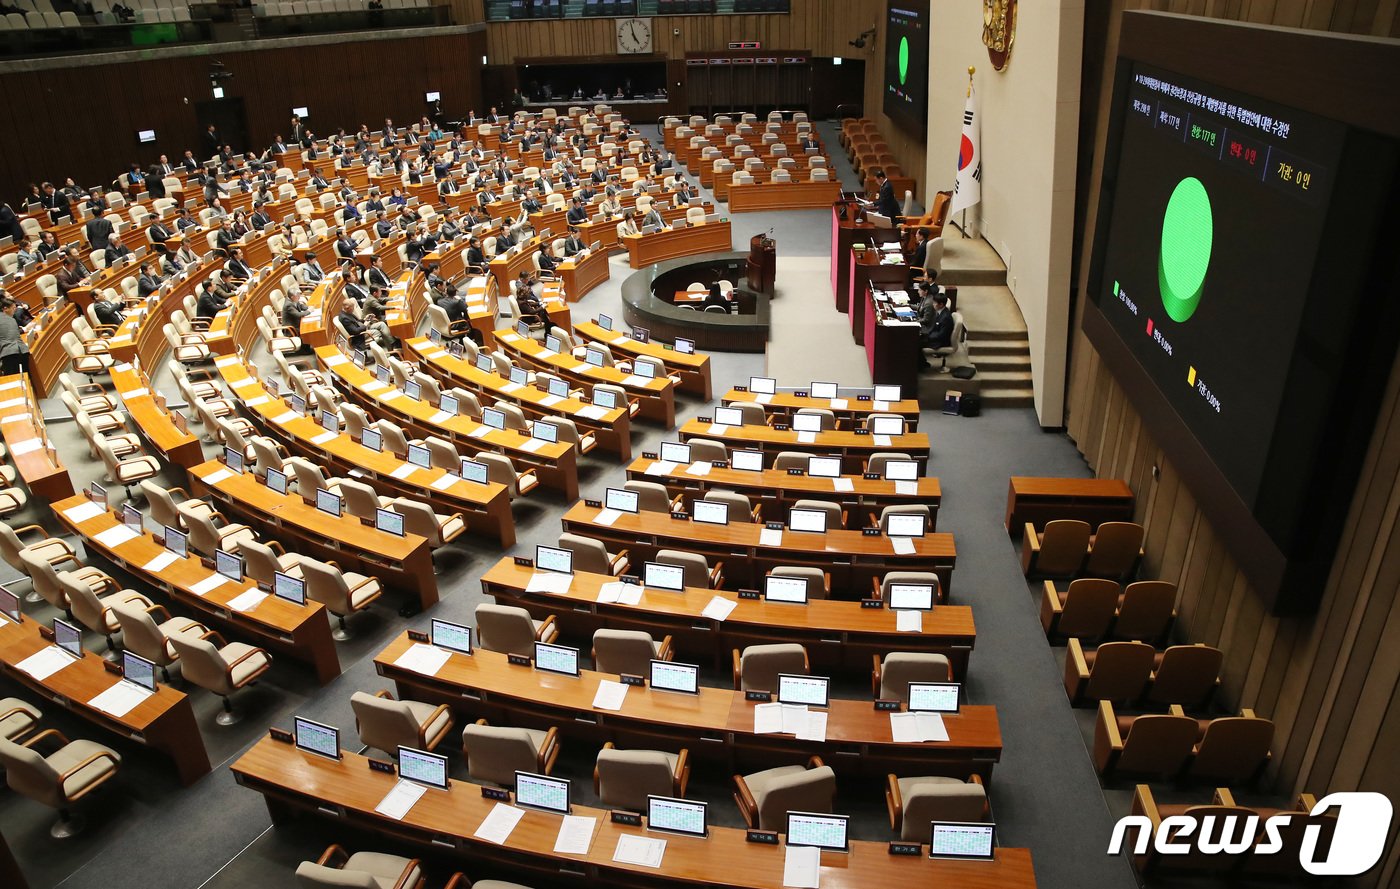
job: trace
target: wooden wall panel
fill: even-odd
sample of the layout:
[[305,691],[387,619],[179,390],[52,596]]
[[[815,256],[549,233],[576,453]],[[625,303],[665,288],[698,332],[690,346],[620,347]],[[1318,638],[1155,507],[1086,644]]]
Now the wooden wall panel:
[[[1302,618],[1280,618],[1269,615],[1175,472],[1074,320],[1066,430],[1099,476],[1124,478],[1138,495],[1138,518],[1147,526],[1145,575],[1177,580],[1180,587],[1178,638],[1218,645],[1226,652],[1221,702],[1228,707],[1251,707],[1276,722],[1274,754],[1266,782],[1281,793],[1373,789],[1400,801],[1400,629],[1400,374],[1400,358],[1392,368],[1370,448],[1317,614]],[[1398,33],[1395,0],[1113,0],[1110,9],[1090,13],[1107,16],[1108,44],[1090,48],[1091,73],[1104,83],[1097,107],[1083,110],[1094,118],[1084,132],[1093,133],[1094,173],[1080,184],[1086,228],[1080,243],[1079,290],[1086,291],[1119,21],[1123,9],[1148,9],[1278,25],[1382,36]],[[1400,879],[1400,851],[1393,822],[1390,845],[1381,865],[1360,881],[1361,886],[1390,886]]]

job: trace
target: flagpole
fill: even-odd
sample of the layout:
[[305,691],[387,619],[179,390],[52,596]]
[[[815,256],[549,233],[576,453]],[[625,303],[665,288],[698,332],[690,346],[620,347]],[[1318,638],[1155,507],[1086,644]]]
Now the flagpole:
[[[970,99],[972,93],[973,81],[973,76],[975,73],[975,66],[969,66],[968,71],[969,79],[966,97]],[[962,216],[962,224],[960,227],[961,238],[965,239],[969,237],[967,230],[966,217],[966,208],[964,206]]]

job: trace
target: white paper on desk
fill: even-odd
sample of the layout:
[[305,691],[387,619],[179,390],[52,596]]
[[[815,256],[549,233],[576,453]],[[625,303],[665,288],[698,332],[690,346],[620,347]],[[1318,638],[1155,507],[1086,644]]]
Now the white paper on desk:
[[520,449],[530,452],[535,452],[548,443],[543,440],[534,438],[530,438],[520,444]]
[[878,400],[874,400],[873,405],[874,409],[878,411],[888,411],[890,408],[891,402]]
[[21,406],[26,403],[27,399],[23,397],[14,399],[10,399],[0,402],[0,409],[4,409]]
[[594,524],[608,526],[614,524],[621,514],[617,511],[612,509],[604,508],[593,519]]
[[[6,383],[0,385],[0,391],[7,391],[11,389],[20,388],[23,384],[23,380],[16,380]],[[130,370],[130,364],[117,368],[120,370]]]
[[38,680],[42,681],[62,669],[79,660],[55,645],[51,645],[33,654],[16,664],[17,668]]
[[288,411],[273,418],[272,417],[272,422],[278,425],[283,425],[299,417],[300,415],[294,411]]
[[321,445],[333,440],[338,436],[337,432],[326,431],[310,439],[311,443],[318,445]]
[[614,345],[620,345],[628,342],[630,338],[625,335],[621,335],[609,340],[609,344]]
[[854,488],[852,479],[844,477],[837,477],[832,480],[834,492],[853,492]]
[[555,594],[565,594],[570,588],[572,580],[572,575],[548,571],[535,571],[527,582],[526,593],[544,592]]
[[346,363],[348,359],[343,354],[334,354],[323,359],[326,366],[333,367]]
[[578,411],[580,416],[590,419],[600,419],[606,416],[608,409],[595,405],[588,405]]
[[500,387],[501,391],[505,393],[512,393],[521,389],[523,385],[513,382],[507,382]]
[[551,394],[545,395],[540,399],[540,405],[547,407],[551,407],[565,400],[563,397]]
[[41,449],[44,445],[43,441],[37,438],[34,438],[13,444],[10,449],[13,455],[18,456],[32,452]]
[[389,388],[389,384],[377,379],[375,379],[362,384],[361,389],[366,392],[372,394],[384,389]]
[[891,728],[893,740],[898,743],[945,742],[950,740],[940,714],[925,712],[890,713]]
[[884,447],[892,446],[892,440],[891,436],[885,435],[880,435],[871,435],[876,445]]
[[649,384],[650,379],[630,374],[621,380],[621,385],[627,387],[644,388]]
[[911,610],[900,610],[896,611],[897,631],[902,632],[909,632],[920,633],[923,631],[922,620],[922,612]]
[[914,481],[901,480],[895,482],[896,494],[907,496],[912,496],[917,494],[918,487],[918,483]]
[[122,718],[154,692],[130,682],[120,681],[87,701],[89,705],[116,718]]
[[571,372],[577,374],[582,374],[588,372],[592,366],[585,363],[577,365],[571,369]]
[[413,474],[419,467],[409,463],[403,463],[394,469],[390,474],[393,478],[402,480]]
[[428,789],[424,786],[408,781],[399,780],[395,785],[375,807],[376,812],[396,821],[402,820]]
[[698,460],[691,463],[686,469],[686,473],[695,476],[705,476],[709,474],[713,468],[711,462],[707,460]]
[[191,591],[198,595],[203,596],[225,583],[229,582],[227,578],[221,574],[213,573],[194,584],[190,586]]
[[940,713],[921,712],[916,714],[919,730],[923,741],[946,742],[950,739]]
[[403,391],[397,388],[392,388],[378,396],[380,400],[387,401],[396,399],[405,395]]
[[757,394],[754,400],[758,403],[765,405],[771,403],[774,396],[771,394]]
[[623,591],[623,587],[628,585],[617,581],[613,581],[602,584],[597,592],[596,601],[605,604],[617,604],[620,600],[620,596]]
[[785,850],[784,868],[782,882],[782,886],[794,889],[819,889],[820,881],[820,860],[821,848],[814,846],[796,846],[788,845]]
[[702,611],[702,616],[718,621],[724,621],[737,606],[737,602],[718,596],[714,596]]
[[761,546],[774,547],[782,546],[782,537],[783,533],[781,529],[775,529],[763,528],[760,532],[759,542]]
[[655,868],[660,868],[667,842],[658,838],[632,835],[621,835],[618,840],[613,859],[616,862]]
[[707,430],[707,434],[713,436],[724,436],[731,427],[723,424],[711,423]]
[[615,711],[621,711],[629,687],[617,681],[601,680],[591,705],[596,709]]
[[144,571],[155,573],[159,572],[169,565],[177,561],[179,557],[174,553],[166,550],[156,556],[141,567]]
[[442,357],[448,353],[441,349],[433,349],[435,350],[421,352],[422,357],[429,360],[434,360]]
[[270,401],[270,397],[265,395],[259,396],[246,401],[245,403],[247,407],[255,407]]
[[13,414],[0,419],[0,424],[31,420],[31,415],[26,412]]
[[524,815],[524,810],[502,803],[497,803],[474,833],[474,837],[498,844],[504,844],[515,827]]
[[826,712],[815,710],[809,710],[806,715],[806,721],[796,732],[797,739],[825,743],[826,735],[828,716]]
[[454,414],[444,411],[438,411],[428,419],[435,424],[441,424],[452,418]]
[[221,368],[239,363],[241,359],[236,355],[234,356],[227,356],[215,360],[215,365]]
[[915,546],[913,538],[905,537],[890,537],[892,549],[895,554],[906,555],[912,555],[915,551]]
[[780,704],[781,709],[782,733],[797,734],[807,727],[810,714],[807,705],[793,704]]
[[468,433],[469,437],[476,438],[482,438],[490,434],[492,428],[484,425],[478,425]]
[[763,703],[755,706],[753,711],[754,719],[754,734],[768,734],[781,733],[783,729],[783,705],[779,703]]
[[123,543],[141,536],[123,524],[114,526],[95,535],[93,539],[104,546],[113,549]]
[[812,431],[797,431],[797,441],[804,444],[815,443],[817,435],[817,433]]
[[597,822],[595,817],[585,816],[565,815],[562,819],[559,832],[553,851],[558,853],[587,855],[589,851]]
[[103,508],[92,502],[85,502],[76,506],[64,510],[64,516],[74,523],[81,523],[101,515],[106,511]]
[[618,582],[621,589],[618,591],[617,604],[632,605],[639,605],[644,588],[639,584]]
[[227,607],[234,611],[247,612],[254,610],[262,601],[270,596],[255,587],[229,601]]
[[844,398],[832,398],[829,403],[831,409],[844,409],[848,407],[848,400]]
[[649,475],[669,475],[677,465],[675,462],[658,460],[652,463],[644,472]]
[[407,650],[398,657],[394,663],[396,666],[426,675],[435,675],[450,657],[451,651],[422,643],[413,643]]
[[518,335],[512,332],[498,334],[497,338],[506,342],[514,342],[519,339]]
[[541,345],[538,351],[538,355],[545,357],[551,357],[557,354],[555,351]]
[[202,476],[201,480],[210,485],[214,485],[228,478],[232,477],[233,473],[229,470],[225,469],[219,469],[206,476]]
[[456,476],[450,473],[445,473],[433,481],[430,486],[437,490],[445,490],[456,484],[460,479]]

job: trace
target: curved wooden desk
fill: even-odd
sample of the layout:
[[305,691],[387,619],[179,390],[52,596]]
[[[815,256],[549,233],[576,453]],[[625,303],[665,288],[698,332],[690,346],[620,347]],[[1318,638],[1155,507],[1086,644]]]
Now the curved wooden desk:
[[[804,606],[739,598],[735,591],[689,588],[683,593],[642,590],[639,605],[598,603],[599,588],[616,578],[576,571],[567,592],[560,594],[529,593],[526,588],[534,570],[503,557],[481,579],[483,592],[502,604],[524,607],[537,619],[553,614],[564,638],[585,648],[597,628],[647,631],[655,636],[670,635],[682,661],[689,657],[710,662],[720,672],[731,663],[731,650],[753,644],[790,642],[804,645],[814,670],[836,668],[869,675],[872,654],[883,655],[892,651],[930,652],[947,655],[957,678],[964,678],[976,635],[971,606],[944,605],[924,614],[921,632],[899,632],[894,611],[862,608],[858,602],[815,598]],[[714,596],[736,603],[733,611],[722,622],[711,619],[702,612]]]
[[48,438],[41,411],[26,374],[0,377],[0,432],[19,477],[34,496],[50,502],[72,496],[74,492],[70,476]]
[[734,249],[729,219],[676,229],[666,229],[648,234],[629,235],[621,240],[629,253],[629,265],[636,270],[673,258],[716,252],[728,252]]
[[669,378],[647,379],[626,374],[614,367],[596,367],[574,358],[571,354],[552,352],[534,338],[523,338],[513,331],[495,331],[495,338],[499,347],[511,355],[519,358],[525,366],[547,371],[570,382],[571,387],[589,390],[596,382],[621,386],[639,402],[639,415],[661,422],[667,430],[675,424],[675,385]]
[[707,419],[696,418],[687,421],[677,431],[682,442],[695,438],[715,440],[729,447],[763,450],[766,465],[771,465],[778,454],[784,451],[798,451],[815,455],[838,456],[842,459],[842,473],[862,473],[872,454],[884,452],[896,452],[905,454],[918,464],[920,474],[927,470],[930,448],[928,435],[921,433],[909,433],[899,436],[880,436],[857,433],[851,430],[833,430],[805,434],[813,437],[810,441],[803,440],[804,434],[791,429],[781,430],[765,425],[721,426],[717,428]]
[[[620,837],[646,835],[644,828],[613,824],[605,810],[574,806],[573,814],[597,819],[587,855],[554,852],[561,821],[558,815],[528,809],[502,846],[474,837],[473,832],[498,803],[482,797],[476,785],[453,780],[447,792],[429,790],[400,822],[387,819],[374,809],[395,784],[396,776],[369,770],[365,756],[343,750],[341,760],[329,760],[264,736],[230,767],[239,785],[263,794],[273,824],[283,824],[304,813],[331,819],[343,828],[364,830],[442,854],[472,861],[488,861],[505,877],[530,881],[563,877],[627,889],[730,887],[737,889],[779,889],[783,886],[784,849],[745,842],[744,830],[715,826],[707,838],[669,836],[661,868],[655,869],[614,862],[611,857]],[[873,887],[954,886],[964,889],[1034,889],[1036,883],[1029,849],[998,848],[994,862],[976,862],[889,855],[885,842],[852,841],[849,853],[823,853],[820,880],[823,889],[869,889]]]
[[588,254],[580,260],[576,257],[565,258],[556,270],[563,284],[563,290],[568,303],[576,302],[593,289],[610,279],[610,266],[608,250],[599,249]]
[[167,408],[164,396],[152,389],[143,372],[136,370],[129,362],[113,365],[110,374],[114,389],[122,405],[136,424],[141,435],[166,461],[188,469],[204,461],[203,448],[197,436],[178,426],[172,412]]
[[573,330],[584,339],[604,344],[626,357],[649,356],[662,362],[668,372],[679,375],[681,380],[678,386],[680,390],[693,392],[708,402],[712,397],[711,363],[709,355],[700,353],[690,354],[682,353],[655,342],[642,342],[623,332],[603,329],[595,320],[577,322]]
[[904,417],[907,431],[916,431],[920,417],[921,407],[917,399],[904,399],[894,402],[875,401],[849,397],[835,399],[817,398],[792,392],[778,392],[772,395],[759,395],[737,386],[721,396],[721,403],[727,405],[739,402],[757,402],[763,404],[768,414],[783,417],[789,417],[801,409],[829,410],[836,416],[839,426],[850,427],[864,423],[871,413],[896,414]]
[[742,184],[729,186],[728,205],[731,213],[804,209],[825,209],[834,201],[840,198],[842,184],[837,180],[822,181],[793,181],[784,183]]

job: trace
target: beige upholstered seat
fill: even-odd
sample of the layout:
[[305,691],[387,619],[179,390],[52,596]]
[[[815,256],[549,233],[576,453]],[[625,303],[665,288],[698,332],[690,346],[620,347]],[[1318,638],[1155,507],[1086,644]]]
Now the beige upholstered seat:
[[279,572],[300,578],[302,574],[300,566],[301,558],[298,554],[284,552],[280,544],[275,541],[264,543],[257,541],[245,541],[239,549],[245,561],[245,572],[248,577],[261,584],[271,586],[275,581],[275,573]]
[[653,482],[638,480],[630,480],[623,483],[623,489],[638,494],[638,509],[645,511],[668,513],[672,510],[672,501],[668,491],[663,485]]
[[596,672],[647,676],[651,659],[672,660],[672,636],[666,635],[661,642],[654,641],[651,635],[643,631],[600,628],[594,632],[592,654]]
[[629,566],[628,551],[624,550],[616,554],[609,554],[601,542],[596,540],[571,533],[565,531],[558,539],[559,547],[570,550],[573,554],[573,566],[575,570],[606,575],[619,575],[625,573]]
[[[34,592],[50,605],[65,612],[69,611],[66,587],[60,579],[60,574],[50,562],[26,548],[19,553],[33,584]],[[94,593],[111,591],[117,588],[114,580],[99,569],[75,564],[75,568],[63,570],[63,574],[70,575],[71,580],[90,586]]]
[[690,449],[690,455],[693,461],[724,462],[729,460],[727,448],[721,443],[710,439],[696,438],[686,442]]
[[11,697],[0,699],[0,739],[12,742],[16,742],[34,729],[42,717],[42,713],[34,706],[20,699]]
[[974,774],[966,781],[952,777],[928,776],[899,778],[891,774],[887,776],[886,799],[892,828],[899,832],[900,838],[908,842],[928,841],[932,822],[976,822],[985,820],[989,811],[986,793],[979,776]]
[[678,754],[655,750],[617,750],[611,742],[607,742],[597,756],[594,773],[594,789],[603,807],[640,812],[647,811],[649,795],[684,797],[689,776],[688,749],[682,748]]
[[776,691],[778,674],[808,674],[809,662],[804,646],[796,643],[776,643],[747,646],[742,653],[737,649],[733,649],[734,688],[745,691],[754,690]]
[[[29,738],[22,745],[8,740],[0,739],[0,764],[5,770],[7,783],[11,789],[30,799],[58,810],[60,819],[50,828],[50,835],[57,839],[68,838],[80,832],[83,826],[81,819],[69,812],[72,805],[114,777],[121,763],[120,755],[101,744],[84,740],[70,741],[56,730],[45,730]],[[44,755],[39,750],[53,748],[51,753]]]
[[739,523],[758,522],[762,521],[761,512],[761,506],[752,506],[747,496],[736,492],[718,489],[714,489],[706,492],[701,499],[710,502],[724,504],[727,509],[728,521],[732,523]]
[[878,597],[888,604],[891,596],[891,588],[896,584],[927,584],[933,586],[933,600],[935,604],[943,604],[947,602],[938,576],[934,572],[914,571],[889,571],[879,581]]
[[404,516],[405,532],[427,538],[430,547],[440,547],[462,535],[468,528],[462,513],[442,514],[435,513],[430,506],[419,501],[402,497],[392,500],[389,507]]
[[338,641],[345,641],[353,637],[346,625],[347,616],[366,610],[382,593],[379,581],[375,578],[341,570],[336,566],[309,558],[303,558],[300,563],[302,575],[306,582],[306,594],[308,599],[322,603],[336,617],[338,625],[332,636]]
[[844,528],[846,513],[837,502],[813,499],[800,499],[795,501],[792,508],[813,511],[823,513],[826,517],[826,529],[831,530],[839,530]]
[[504,786],[513,786],[517,770],[549,775],[558,756],[557,729],[552,727],[546,731],[525,728],[489,726],[483,719],[465,726],[462,737],[463,751],[467,761],[468,773],[473,780]]
[[872,688],[876,697],[883,700],[897,700],[907,704],[909,699],[909,682],[951,682],[954,677],[948,656],[941,654],[917,652],[890,652],[881,659],[879,655],[873,655]]
[[446,704],[436,706],[412,700],[396,700],[389,691],[381,691],[376,693],[356,692],[351,696],[351,706],[355,716],[358,734],[363,745],[394,754],[400,745],[425,750],[432,750],[443,740],[454,725],[450,710]]
[[169,681],[168,667],[178,660],[178,652],[170,641],[171,636],[179,635],[189,639],[197,639],[209,630],[206,626],[190,618],[170,616],[163,606],[142,607],[137,603],[118,601],[110,606],[122,632],[123,648],[151,661],[162,670],[165,680]]
[[773,576],[804,579],[808,581],[807,588],[807,596],[809,600],[830,598],[830,579],[828,574],[820,568],[809,566],[776,566],[768,573]]
[[526,609],[514,606],[504,606],[491,603],[482,603],[475,608],[475,619],[477,623],[478,644],[484,649],[510,654],[534,656],[534,641],[552,642],[557,636],[553,614],[542,621],[533,620]]
[[120,624],[111,607],[119,603],[134,607],[150,608],[154,605],[147,597],[133,590],[123,589],[102,598],[98,597],[92,585],[81,580],[73,572],[58,572],[57,577],[67,600],[69,612],[86,628],[105,637],[109,651],[116,651],[114,637],[120,630]]
[[169,637],[169,641],[176,651],[181,662],[182,675],[190,682],[220,696],[223,700],[223,710],[216,720],[221,725],[231,725],[241,720],[241,715],[233,708],[231,697],[236,691],[253,683],[271,667],[272,658],[265,650],[243,643],[226,643],[217,632],[210,631],[195,639],[176,634]]
[[718,562],[712,569],[705,556],[687,551],[664,549],[657,552],[653,561],[683,568],[684,586],[702,589],[717,589],[722,587],[723,579],[723,562]]
[[734,775],[736,801],[748,827],[752,829],[781,830],[786,826],[786,816],[789,811],[802,811],[820,813],[831,813],[835,789],[835,775],[830,767],[823,765],[819,757],[813,756],[806,766],[794,765],[777,767],[744,776]]
[[338,845],[331,845],[316,862],[302,861],[296,869],[297,884],[305,889],[423,889],[425,882],[417,859],[408,859],[386,853],[366,852],[348,853]]

